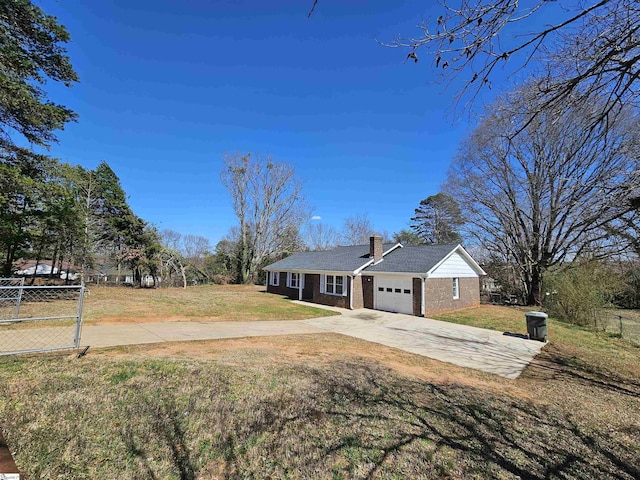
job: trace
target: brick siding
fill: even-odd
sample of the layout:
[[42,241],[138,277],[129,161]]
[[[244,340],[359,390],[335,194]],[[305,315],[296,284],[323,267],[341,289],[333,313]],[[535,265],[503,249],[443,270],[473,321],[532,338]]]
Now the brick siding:
[[287,288],[287,272],[279,272],[279,286],[274,286],[270,284],[270,274],[267,275],[267,292],[285,296],[297,300],[299,295],[297,288]]
[[313,290],[313,302],[325,305],[338,307],[343,308],[349,308],[349,298],[348,294],[349,290],[349,283],[350,279],[347,276],[347,282],[345,286],[347,289],[347,296],[342,296],[332,295],[320,293],[320,275],[318,275],[318,279],[317,283],[314,283]]
[[[351,302],[354,309],[364,308],[363,282],[362,276],[358,276],[353,279],[353,301]],[[352,280],[350,277],[347,277],[347,283],[351,282]],[[352,291],[348,290],[348,294]]]
[[[459,299],[453,299],[452,278],[428,278],[425,283],[425,316],[433,315],[447,311],[476,306],[480,304],[479,278],[459,278]],[[350,309],[349,297],[351,278],[347,276],[345,288],[348,295],[342,296],[329,295],[320,293],[320,274],[305,274],[305,285],[303,291],[303,298],[316,303]],[[353,289],[353,308],[374,308],[373,276],[364,275],[355,278]],[[286,287],[287,272],[280,272],[279,286],[267,285],[267,292],[286,296],[293,299],[298,299],[298,289]],[[413,278],[413,315],[421,316],[421,278]]]
[[459,299],[453,299],[453,293],[452,278],[428,278],[425,283],[425,316],[433,315],[439,313],[452,310],[476,306],[480,305],[479,278],[459,278]]

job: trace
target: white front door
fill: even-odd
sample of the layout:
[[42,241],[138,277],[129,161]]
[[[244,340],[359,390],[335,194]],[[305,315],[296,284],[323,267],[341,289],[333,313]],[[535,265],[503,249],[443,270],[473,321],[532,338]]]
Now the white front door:
[[375,309],[400,313],[413,314],[413,283],[412,278],[389,276],[375,276],[374,285],[374,300]]

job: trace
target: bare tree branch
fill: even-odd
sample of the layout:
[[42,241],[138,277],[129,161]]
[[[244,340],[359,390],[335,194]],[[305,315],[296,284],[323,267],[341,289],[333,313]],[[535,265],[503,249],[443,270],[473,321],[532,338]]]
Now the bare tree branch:
[[[409,49],[409,55],[417,61],[424,51],[432,60],[441,80],[448,84],[464,75],[466,80],[456,96],[456,103],[468,108],[485,88],[490,88],[499,67],[510,65],[514,67],[506,73],[512,75],[532,66],[534,59],[537,67],[530,72],[538,78],[537,92],[541,108],[554,105],[571,95],[577,103],[590,97],[605,96],[611,106],[636,102],[638,97],[638,77],[640,73],[640,4],[635,0],[606,0],[578,2],[539,0],[526,7],[518,0],[459,0],[457,8],[443,0],[442,13],[434,22],[420,24],[420,36],[405,38],[399,37],[386,46]],[[563,7],[564,17],[529,33],[524,33],[529,21],[538,19],[554,5]],[[552,18],[562,17],[556,7]]]
[[[633,210],[629,200],[638,187],[640,140],[637,132],[640,122],[628,109],[620,107],[610,110],[606,118],[594,124],[593,117],[607,107],[594,102],[577,104],[570,98],[552,108],[541,108],[534,85],[529,84],[511,95],[502,97],[488,109],[479,126],[462,146],[450,169],[445,190],[461,203],[469,233],[491,252],[519,267],[529,303],[539,302],[543,274],[549,267],[580,256],[616,253],[624,244],[610,241],[610,224]],[[514,136],[513,131],[521,131],[520,135]]]
[[294,168],[287,164],[274,162],[269,156],[265,159],[253,158],[248,154],[243,156],[237,154],[225,156],[225,166],[221,173],[221,181],[231,195],[235,212],[240,224],[240,262],[243,283],[254,283],[260,268],[269,257],[290,253],[300,248],[302,243],[299,239],[299,230],[302,223],[308,216],[309,210],[302,194],[302,183],[296,178]]

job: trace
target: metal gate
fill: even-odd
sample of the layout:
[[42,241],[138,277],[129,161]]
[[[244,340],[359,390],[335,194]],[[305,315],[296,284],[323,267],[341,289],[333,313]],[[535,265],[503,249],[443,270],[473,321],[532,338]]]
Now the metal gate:
[[63,286],[24,286],[24,279],[20,278],[7,279],[0,279],[0,355],[41,352],[78,348],[80,340],[82,320],[83,301],[85,285]]

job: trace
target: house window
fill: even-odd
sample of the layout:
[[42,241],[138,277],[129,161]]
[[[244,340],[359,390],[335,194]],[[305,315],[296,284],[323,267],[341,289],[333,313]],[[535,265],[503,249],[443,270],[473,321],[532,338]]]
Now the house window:
[[457,278],[453,278],[453,285],[452,283],[453,291],[453,299],[459,299],[459,279]]
[[300,288],[301,274],[299,273],[288,272],[287,277],[287,287],[292,288]]
[[330,275],[326,275],[325,280],[325,291],[324,293],[332,295],[341,295],[341,296],[345,294],[345,276]]
[[279,272],[269,272],[270,278],[270,285],[275,286],[279,286],[279,279],[280,275]]

